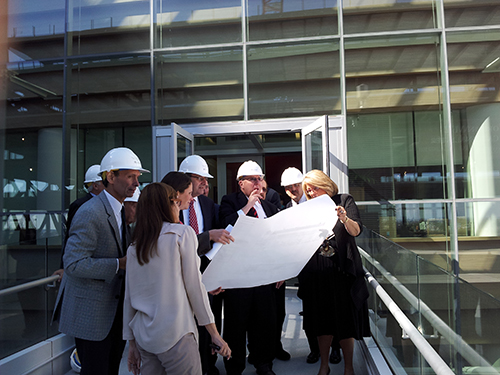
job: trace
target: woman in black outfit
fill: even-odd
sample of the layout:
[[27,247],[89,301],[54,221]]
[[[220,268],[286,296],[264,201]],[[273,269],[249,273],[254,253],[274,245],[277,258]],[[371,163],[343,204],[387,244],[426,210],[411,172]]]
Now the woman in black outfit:
[[313,332],[318,338],[321,362],[320,369],[318,375],[327,375],[330,371],[328,361],[331,342],[333,337],[339,340],[344,356],[344,375],[354,375],[352,359],[353,359],[354,341],[370,335],[367,304],[368,292],[364,277],[360,254],[357,249],[355,238],[361,233],[362,227],[358,209],[352,196],[347,194],[338,194],[338,187],[326,174],[318,170],[313,170],[305,175],[302,186],[308,200],[325,194],[329,195],[335,203],[338,220],[333,229],[334,237],[330,236],[312,257],[299,275],[299,296],[303,301],[304,329]]

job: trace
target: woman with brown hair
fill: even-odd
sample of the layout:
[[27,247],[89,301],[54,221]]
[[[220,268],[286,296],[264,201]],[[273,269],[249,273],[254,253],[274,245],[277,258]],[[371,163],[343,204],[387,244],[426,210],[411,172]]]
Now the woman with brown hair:
[[303,301],[304,329],[313,332],[318,338],[321,362],[319,375],[327,375],[330,371],[328,362],[330,346],[333,338],[339,340],[344,356],[344,375],[354,375],[353,362],[354,339],[370,336],[367,305],[368,291],[364,277],[360,254],[357,249],[355,238],[361,233],[362,225],[358,209],[352,196],[348,194],[338,194],[338,187],[325,173],[319,170],[312,170],[304,176],[302,186],[308,200],[326,194],[335,202],[338,220],[333,229],[334,236],[330,236],[312,257],[299,275],[299,296]]
[[179,224],[179,209],[176,190],[164,183],[153,183],[143,188],[137,207],[137,221],[132,243],[127,252],[126,285],[124,307],[124,322],[123,333],[124,339],[129,341],[128,368],[135,374],[201,374],[201,365],[197,342],[198,338],[197,325],[194,316],[199,324],[207,328],[217,352],[226,357],[230,357],[231,351],[216,329],[205,288],[201,281],[201,275],[199,271],[200,261],[196,253],[197,243],[196,235],[190,226]]
[[180,172],[175,171],[171,171],[164,176],[161,182],[170,186],[174,188],[177,192],[178,205],[180,210],[188,209],[190,201],[193,199],[192,194],[193,188],[191,178],[187,174]]

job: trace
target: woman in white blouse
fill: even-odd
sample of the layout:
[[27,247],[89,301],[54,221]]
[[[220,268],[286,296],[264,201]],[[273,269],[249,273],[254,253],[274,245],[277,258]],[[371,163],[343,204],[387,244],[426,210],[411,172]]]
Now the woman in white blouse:
[[143,189],[137,207],[137,221],[132,244],[128,249],[127,256],[123,335],[125,340],[129,340],[128,367],[134,374],[201,374],[201,366],[197,341],[198,337],[195,315],[199,325],[205,326],[210,334],[216,351],[225,357],[230,357],[231,351],[216,329],[205,288],[201,281],[201,275],[199,271],[200,260],[197,254],[197,239],[194,231],[190,226],[179,224],[179,209],[177,201],[177,192],[171,187],[162,183],[151,183]]

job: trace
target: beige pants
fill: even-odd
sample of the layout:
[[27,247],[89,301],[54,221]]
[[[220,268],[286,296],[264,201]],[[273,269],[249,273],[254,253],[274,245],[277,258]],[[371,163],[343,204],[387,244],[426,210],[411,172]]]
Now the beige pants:
[[156,375],[160,374],[175,375],[202,375],[201,362],[197,343],[193,334],[189,333],[184,336],[169,350],[160,354],[154,354],[146,351],[136,344],[140,352],[142,361],[141,370],[141,375]]

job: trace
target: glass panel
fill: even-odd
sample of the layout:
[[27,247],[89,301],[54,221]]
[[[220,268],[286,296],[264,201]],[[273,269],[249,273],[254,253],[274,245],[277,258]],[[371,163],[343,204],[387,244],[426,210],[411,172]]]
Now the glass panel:
[[272,118],[290,116],[308,116],[340,113],[340,89],[338,43],[333,41],[331,42],[312,42],[297,44],[285,44],[250,47],[248,51],[249,117],[253,119],[260,118]]
[[193,154],[193,148],[192,141],[186,138],[179,134],[177,134],[177,165],[181,165],[179,164],[188,156]]
[[221,0],[205,2],[194,2],[178,0],[159,0],[156,12],[156,35],[157,39],[154,45],[158,48],[195,45],[214,44],[236,42],[241,42],[242,38],[241,23],[242,12],[240,0]]
[[397,37],[375,38],[346,39],[345,46],[347,101],[348,111],[363,112],[377,110],[387,111],[390,107],[401,108],[439,109],[440,99],[439,56],[439,41],[437,37],[431,36],[402,36]]
[[[369,254],[364,258],[364,264],[394,301],[450,367],[458,373],[499,373],[490,364],[496,363],[500,355],[500,348],[496,333],[499,329],[497,316],[500,311],[500,301],[483,292],[461,279],[455,277],[438,266],[368,230],[364,230],[357,240],[358,246]],[[388,363],[396,373],[401,373],[401,366],[407,374],[433,372],[395,320],[372,289],[369,305],[373,336],[379,345]]]
[[[436,111],[426,111],[424,112],[407,112],[364,115],[351,115],[347,117],[347,122],[349,173],[350,192],[360,201],[406,199],[433,199],[446,197],[446,169],[444,165],[444,140],[440,113]],[[462,151],[459,147],[455,147],[455,160],[458,170],[462,165]],[[456,189],[463,194],[464,183]]]
[[[138,156],[141,161],[142,167],[151,171],[152,167],[151,138],[152,140],[151,128],[148,123],[144,126],[134,127],[113,127],[109,125],[97,128],[93,126],[81,125],[79,127],[78,138],[74,132],[72,140],[76,145],[77,152],[73,157],[76,161],[71,170],[71,179],[74,183],[75,188],[70,191],[69,203],[87,194],[83,184],[85,173],[90,166],[95,164],[99,164],[106,153],[111,149],[117,147],[128,147]],[[141,186],[152,181],[152,173],[144,173],[139,179]]]
[[496,31],[469,32],[449,33],[448,40],[448,54],[450,73],[450,97],[453,114],[454,130],[453,134],[455,147],[459,148],[463,156],[458,161],[455,153],[455,165],[460,166],[456,171],[457,186],[464,186],[457,194],[458,197],[473,198],[483,198],[500,197],[500,149],[498,145],[500,138],[500,97],[498,93],[500,89],[500,33]]
[[107,1],[81,0],[68,2],[68,32],[69,42],[68,55],[81,55],[140,50],[150,47],[150,0]]
[[500,25],[500,6],[497,1],[487,0],[443,0],[445,13],[445,24],[447,28],[454,27],[480,26],[493,25]]
[[161,53],[157,55],[156,84],[158,89],[157,114],[159,124],[182,123],[194,121],[242,120],[244,116],[242,54],[240,46],[234,48],[227,48],[200,50],[184,52]]
[[439,266],[444,269],[452,271],[450,248],[450,234],[449,208],[447,204],[438,202],[434,203],[397,204],[381,203],[375,205],[358,203],[363,225],[369,229],[383,236]]
[[[3,209],[2,216],[2,243],[0,247],[0,290],[13,286],[51,276],[54,271],[60,268],[61,256],[61,241],[62,215],[40,210],[34,210],[29,213]],[[0,298],[0,315],[2,319],[0,326],[0,359],[33,345],[58,333],[57,324],[49,325],[58,289],[53,288],[46,290],[43,285],[31,289],[6,295]]]
[[248,24],[248,40],[261,40],[295,38],[304,37],[330,35],[334,35],[338,34],[337,4],[336,0],[291,0],[287,1],[281,0],[247,0]]
[[488,202],[458,202],[457,207],[458,242],[460,265],[460,277],[477,288],[482,290],[500,300],[500,289],[498,286],[498,276],[500,273],[500,260],[498,251],[498,247],[500,234],[500,202],[496,201]]
[[437,6],[433,0],[413,0],[409,1],[389,0],[358,0],[354,1],[345,1],[343,6],[344,16],[344,33],[348,34],[353,33],[362,33],[388,31],[420,29],[428,29],[437,27],[435,10]]
[[71,64],[71,69],[68,73],[68,83],[72,97],[69,112],[71,124],[83,124],[99,126],[110,123],[123,125],[132,123],[136,125],[140,123],[149,124],[151,116],[150,83],[150,58],[148,54],[125,54],[125,55],[73,60]]
[[5,126],[2,126],[2,137],[5,141],[2,166],[3,174],[3,211],[14,210],[48,210],[55,211],[61,209],[61,193],[63,189],[61,170],[63,150],[62,129],[62,112],[63,80],[62,61],[31,61],[24,64],[12,63],[7,66],[7,73],[11,80],[6,80],[6,111]]
[[49,58],[60,57],[64,55],[65,11],[65,0],[8,0],[8,9],[7,32],[9,40],[9,58],[10,62],[19,62]]
[[322,136],[323,132],[320,130],[316,130],[306,135],[305,136],[306,151],[305,149],[306,157],[306,172],[315,169],[324,170],[323,159],[323,147]]

